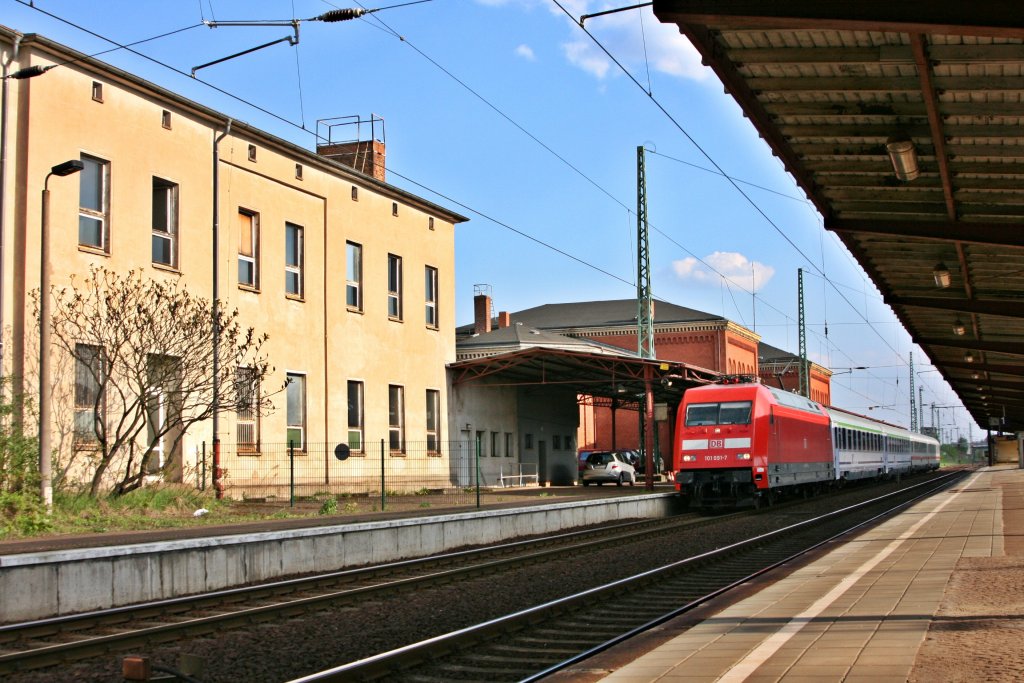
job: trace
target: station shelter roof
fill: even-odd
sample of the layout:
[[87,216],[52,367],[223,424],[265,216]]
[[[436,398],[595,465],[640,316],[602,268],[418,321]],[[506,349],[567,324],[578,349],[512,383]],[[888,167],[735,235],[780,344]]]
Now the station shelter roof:
[[654,13],[663,23],[677,23],[820,213],[826,229],[835,232],[881,292],[885,301],[980,425],[1006,430],[1024,430],[1024,93],[1024,15],[1017,4],[994,0],[866,0],[844,3],[815,0],[653,0]]

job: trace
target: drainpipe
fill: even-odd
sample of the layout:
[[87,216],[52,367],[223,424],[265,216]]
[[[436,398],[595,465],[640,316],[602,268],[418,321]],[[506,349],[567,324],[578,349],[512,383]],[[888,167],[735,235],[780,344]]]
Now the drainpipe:
[[7,208],[6,203],[7,157],[8,105],[8,78],[10,65],[17,59],[22,35],[15,35],[13,42],[11,56],[2,64],[2,95],[0,95],[0,378],[4,377],[5,339],[5,322],[4,313],[6,296],[5,285],[5,241]]
[[212,283],[213,373],[212,421],[213,437],[213,463],[212,474],[216,499],[222,499],[224,494],[224,486],[221,480],[222,476],[219,430],[219,393],[220,389],[219,374],[220,369],[219,356],[220,329],[218,312],[219,252],[219,143],[230,133],[232,121],[229,117],[224,131],[215,139],[213,147],[212,203],[213,209],[212,244]]

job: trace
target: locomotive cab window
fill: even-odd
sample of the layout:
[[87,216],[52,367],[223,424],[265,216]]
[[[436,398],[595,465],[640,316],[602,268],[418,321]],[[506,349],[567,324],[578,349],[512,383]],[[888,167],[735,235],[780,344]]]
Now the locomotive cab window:
[[685,423],[686,427],[716,425],[739,424],[750,424],[752,402],[748,401],[738,401],[736,402],[693,404],[687,406]]

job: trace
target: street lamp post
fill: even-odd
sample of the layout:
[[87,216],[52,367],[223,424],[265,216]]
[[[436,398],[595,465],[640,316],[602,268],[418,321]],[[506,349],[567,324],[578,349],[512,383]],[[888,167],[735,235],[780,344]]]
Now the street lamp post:
[[50,439],[51,430],[50,363],[50,271],[49,246],[49,204],[50,200],[48,182],[51,176],[63,177],[79,172],[84,168],[83,162],[77,159],[67,161],[52,167],[44,181],[41,206],[40,260],[39,344],[39,459],[42,497],[48,513],[52,510],[51,444]]

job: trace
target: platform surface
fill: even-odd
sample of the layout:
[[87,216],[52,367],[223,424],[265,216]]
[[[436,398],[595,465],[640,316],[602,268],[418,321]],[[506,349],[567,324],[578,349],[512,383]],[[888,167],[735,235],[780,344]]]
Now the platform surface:
[[[1006,564],[1006,545],[1021,557],[1020,539],[1024,532],[1020,503],[1024,492],[1024,469],[997,467],[979,470],[953,488],[909,508],[901,514],[843,544],[743,600],[715,614],[602,678],[612,683],[677,682],[861,682],[971,680],[1022,680],[1019,626],[1024,610],[1019,589],[1008,590],[999,598],[973,596],[979,582],[961,574],[996,567],[1017,586],[1024,584],[1024,556]],[[949,652],[947,645],[969,648],[972,639],[957,631],[974,630],[973,641],[982,645],[1000,671],[983,673],[984,662],[972,674],[972,659],[981,652]],[[918,658],[949,656],[946,668]],[[1008,625],[1017,634],[1007,639],[999,635]],[[949,617],[953,604],[965,617]],[[1004,516],[1004,501],[1013,501],[1012,509]],[[984,619],[969,616],[981,610]],[[949,628],[948,619],[961,619]],[[958,589],[973,595],[957,595]]]

